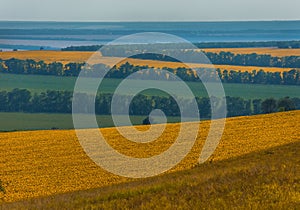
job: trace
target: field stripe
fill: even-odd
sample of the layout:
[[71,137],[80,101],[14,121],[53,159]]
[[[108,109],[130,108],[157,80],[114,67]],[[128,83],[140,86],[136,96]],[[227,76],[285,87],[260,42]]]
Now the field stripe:
[[[60,62],[64,64],[72,62],[85,62],[92,56],[94,52],[60,51],[19,51],[17,52],[0,52],[0,58],[4,60],[12,58],[23,59],[23,60],[28,59],[32,59],[36,61],[40,61],[42,60],[47,63],[56,62]],[[187,67],[184,64],[176,62],[169,62],[149,60],[133,59],[125,58],[119,65],[129,62],[134,65],[146,66],[147,65],[150,67],[160,68],[167,67],[172,68]],[[267,72],[280,72],[292,70],[289,68],[265,67],[249,66],[245,66],[223,65],[214,65],[215,67],[220,69],[221,71],[226,70],[242,71],[243,72],[248,71],[258,70],[262,69]],[[91,60],[88,62],[93,64],[97,63],[102,63],[111,66],[117,62],[120,58],[112,57],[102,57],[96,60]],[[191,63],[187,64],[193,68],[203,68],[210,67],[210,65]]]

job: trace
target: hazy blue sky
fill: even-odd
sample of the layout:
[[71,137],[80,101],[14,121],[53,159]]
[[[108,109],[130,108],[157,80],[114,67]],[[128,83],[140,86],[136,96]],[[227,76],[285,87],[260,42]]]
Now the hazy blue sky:
[[278,0],[0,0],[0,20],[51,20],[56,21],[60,20],[67,21],[155,21],[203,21],[226,20],[275,20],[300,19],[300,0],[286,0],[282,1]]

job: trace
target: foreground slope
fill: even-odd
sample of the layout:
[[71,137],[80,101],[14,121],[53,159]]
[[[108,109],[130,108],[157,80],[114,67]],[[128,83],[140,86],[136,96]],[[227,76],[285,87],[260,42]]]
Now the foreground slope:
[[[123,178],[106,172],[91,161],[86,155],[79,144],[74,131],[41,131],[0,133],[0,161],[1,168],[0,175],[6,194],[1,193],[2,202],[10,202],[34,197],[45,196],[68,192],[108,186],[114,184],[136,180]],[[255,169],[256,165],[263,160],[262,156],[264,150],[290,144],[298,145],[300,138],[300,131],[298,127],[300,123],[300,111],[248,117],[228,118],[224,134],[218,147],[209,162],[215,164],[233,157],[239,166],[254,166],[253,179],[258,176],[262,177],[278,169],[274,161],[274,167],[260,174],[260,169]],[[108,141],[115,149],[127,155],[137,157],[147,157],[159,154],[169,148],[181,124],[170,124],[163,135],[156,142],[141,145],[129,142],[120,136],[114,128],[100,129],[104,136],[110,137]],[[197,164],[200,152],[207,134],[210,121],[201,122],[199,136],[195,145],[187,157],[177,166],[170,171],[172,172],[194,168]],[[270,156],[270,160],[292,160],[278,163],[278,168],[283,167],[282,175],[287,170],[297,170],[290,167],[294,164],[299,164],[299,156],[295,161],[291,159],[297,158],[298,146],[292,146],[284,153],[288,157],[277,156],[277,152],[266,151]],[[226,168],[232,175],[247,180],[248,174],[239,174],[238,170],[231,168],[230,164],[222,165],[221,172]],[[213,167],[208,175],[218,183],[226,183],[227,178],[213,173]],[[200,175],[200,179],[206,180],[200,173],[196,172],[189,178],[196,181],[190,187],[198,183],[196,178]],[[258,154],[243,162],[242,156],[254,152],[258,152]],[[276,185],[266,185],[267,190],[276,189]],[[218,190],[210,187],[209,182],[206,190],[213,192]],[[173,184],[169,184],[164,193],[171,191]],[[243,196],[242,192],[234,193],[230,196]],[[185,177],[194,171],[181,172]],[[299,200],[299,191],[292,196]],[[205,166],[201,166],[199,171],[207,170]],[[165,186],[157,187],[164,192]],[[289,164],[286,168],[281,164]],[[295,177],[299,182],[299,174]],[[283,181],[291,178],[283,177]],[[169,198],[161,196],[161,200]],[[201,190],[198,196],[202,196]],[[140,130],[146,127],[139,127]],[[298,174],[299,170],[294,172]],[[268,167],[268,163],[264,167]]]
[[157,177],[101,188],[62,194],[49,197],[39,198],[18,202],[5,204],[1,207],[7,209],[99,209],[300,209],[300,141],[292,143],[283,145],[225,160],[200,165],[188,170],[173,173]]

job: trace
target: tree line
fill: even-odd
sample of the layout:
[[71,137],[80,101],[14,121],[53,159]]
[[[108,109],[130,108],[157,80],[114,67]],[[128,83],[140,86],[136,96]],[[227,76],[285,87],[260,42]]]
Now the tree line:
[[[102,64],[96,64],[92,66],[85,65],[84,63],[69,63],[64,65],[59,62],[50,63],[48,64],[42,61],[26,60],[21,60],[12,58],[7,60],[0,60],[0,73],[25,74],[51,75],[58,76],[78,76],[84,66],[88,71],[90,76],[94,76],[93,73],[104,68],[109,69],[109,67]],[[218,75],[222,82],[227,83],[256,84],[267,84],[290,85],[300,85],[300,70],[293,69],[289,71],[279,72],[266,72],[262,70],[258,71],[254,70],[250,72],[244,71],[246,72],[229,70],[223,70],[217,69],[216,72],[206,68],[200,68],[199,70],[203,76],[203,78],[216,78]],[[115,66],[107,73],[106,78],[125,78],[131,74],[138,71],[143,70],[145,79],[153,79],[157,80],[162,79],[171,81],[175,79],[170,74],[161,72],[160,69],[157,69],[150,71],[148,66],[135,66],[129,63],[126,63],[119,66]],[[187,68],[172,68],[164,67],[163,69],[179,77],[184,81],[199,82],[199,78],[195,71],[195,70]]]
[[[253,48],[262,47],[287,49],[296,48],[300,48],[300,41],[259,41],[255,42],[210,42],[194,43],[194,45],[200,49],[207,48]],[[141,44],[139,45],[135,44],[118,46],[119,48],[128,50],[132,50],[132,48],[136,48],[138,47],[141,49],[146,46],[146,48],[152,47],[156,47],[159,45],[160,48],[167,49],[173,48],[178,49],[183,48],[187,45],[186,44],[176,43],[161,43],[157,44]],[[90,45],[86,46],[71,46],[60,49],[63,51],[96,51],[100,49],[104,45]]]
[[48,64],[43,61],[37,61],[30,59],[23,60],[12,58],[7,60],[1,60],[0,58],[0,73],[24,74],[50,75],[59,76],[78,76],[82,68],[85,64],[83,63],[73,63],[73,62],[63,65],[63,64],[59,62],[55,62],[51,63]]
[[[230,52],[226,52],[222,51],[218,53],[210,52],[202,52],[207,58],[201,55],[199,51],[191,50],[180,50],[182,51],[174,50],[167,50],[163,52],[165,54],[159,54],[147,53],[139,51],[133,51],[134,52],[127,51],[121,51],[111,50],[106,49],[102,54],[105,56],[126,57],[136,58],[137,59],[154,60],[172,62],[181,62],[173,57],[168,56],[168,54],[172,54],[175,57],[181,58],[181,61],[188,63],[194,63],[211,64],[210,63],[217,65],[224,65],[247,66],[269,67],[288,68],[300,68],[300,56],[289,56],[279,57],[273,56],[266,54],[259,54],[255,53],[247,54],[235,54]],[[131,55],[133,52],[136,54],[132,57]]]
[[[11,91],[0,91],[0,112],[18,112],[41,113],[72,113],[72,103],[73,93],[68,91],[59,91],[49,90],[45,92],[32,94],[29,90],[23,89],[15,89]],[[300,98],[290,98],[274,99],[272,98],[263,100],[261,99],[248,100],[237,97],[232,97],[226,96],[227,106],[227,116],[229,117],[251,115],[281,111],[300,110]],[[139,94],[131,101],[129,113],[131,115],[149,115],[150,112],[155,109],[160,109],[164,112],[166,116],[180,116],[180,111],[174,98],[165,96],[148,96]],[[100,94],[96,96],[95,105],[95,113],[101,115],[111,115],[111,108],[112,94]],[[196,97],[197,104],[202,118],[210,118],[211,114],[211,108],[210,99],[206,97]],[[83,93],[77,93],[82,94],[80,98],[85,101],[78,103],[80,113],[90,113],[93,111],[90,105],[93,101],[91,96]],[[119,96],[119,99],[123,101],[128,101],[128,96]],[[212,98],[213,103],[221,103],[221,100],[217,98]],[[184,104],[192,103],[186,99],[177,99],[179,100],[183,100]],[[126,110],[122,110],[123,106],[120,106],[120,113],[125,113]]]
[[[166,67],[162,68],[165,72],[161,72],[160,69],[153,69],[146,66],[135,66],[129,63],[125,63],[117,68],[113,67],[106,76],[108,78],[125,78],[135,72],[143,70],[144,74],[139,76],[140,78],[147,79],[151,78],[157,80],[166,80],[173,81],[177,78],[171,75],[179,76],[182,80],[190,82],[199,82],[201,81],[196,71],[199,70],[203,79],[210,81],[215,81],[216,77],[220,78],[220,80],[224,83],[255,84],[292,85],[300,85],[300,70],[293,69],[289,71],[279,72],[266,72],[263,70],[256,71],[256,70],[250,71],[252,72],[247,71],[241,72],[243,71],[226,70],[216,69],[216,71],[208,68],[189,69],[184,67],[174,68],[170,68]],[[166,73],[166,72],[169,72],[173,74]]]
[[[198,63],[207,63],[207,59],[199,59],[201,56],[200,52],[193,49],[185,49],[185,45],[178,43],[180,44],[160,44],[138,45],[118,45],[106,47],[101,49],[102,56],[115,57],[130,57],[140,59],[154,60],[174,62],[179,62],[174,58],[179,57],[183,62]],[[203,52],[212,64],[221,65],[253,66],[266,67],[293,68],[300,68],[300,56],[285,56],[281,57],[273,56],[266,54],[259,54],[255,53],[247,54],[235,54],[231,52],[226,52],[222,51],[217,53],[213,52],[205,52],[205,49]],[[293,43],[283,43],[282,46],[286,46],[287,48],[291,48],[300,45],[298,41]],[[151,53],[155,48],[162,52],[158,54]],[[79,47],[70,47],[71,50],[73,48],[80,51],[82,49]],[[94,49],[96,52],[97,46],[91,46],[90,49]],[[83,49],[88,50],[90,48],[86,46],[81,48]],[[173,57],[166,56],[169,54],[173,55]],[[164,49],[163,51],[160,49]]]
[[[101,53],[105,56],[116,57],[129,57],[141,59],[175,62],[179,61],[175,59],[166,55],[171,54],[175,57],[180,57],[184,62],[199,63],[207,63],[206,59],[199,60],[200,53],[193,49],[185,49],[186,45],[178,43],[179,44],[165,44],[131,45],[125,45],[107,46],[101,49]],[[217,53],[204,51],[201,53],[204,53],[212,64],[221,65],[253,66],[266,67],[293,68],[300,68],[300,56],[289,56],[279,57],[266,54],[259,54],[255,53],[249,54],[237,54],[222,51]],[[276,43],[276,47],[283,48],[300,48],[300,41],[294,41],[286,42],[282,42],[274,42],[273,45]],[[91,51],[96,51],[102,46],[82,46],[80,47],[70,47],[62,50]],[[223,47],[238,46],[250,47],[252,44],[240,43],[236,44],[227,43],[223,43]],[[165,49],[159,54],[149,53],[154,49]],[[205,43],[199,43],[201,44],[196,44],[201,50],[206,48],[200,45],[205,45]],[[262,45],[257,44],[257,47],[265,47]],[[209,45],[215,46],[213,43]],[[272,46],[271,43],[268,47]],[[221,44],[216,46],[222,46]]]

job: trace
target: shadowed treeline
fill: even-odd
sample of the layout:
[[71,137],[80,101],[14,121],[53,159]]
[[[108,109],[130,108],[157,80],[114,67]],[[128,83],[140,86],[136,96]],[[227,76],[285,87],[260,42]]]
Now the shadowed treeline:
[[[72,113],[72,103],[73,93],[69,91],[59,91],[49,90],[45,92],[32,94],[28,89],[15,89],[11,91],[0,91],[0,112],[18,112],[41,113]],[[300,109],[300,98],[289,98],[275,99],[271,98],[263,100],[259,99],[249,100],[238,97],[234,97],[226,96],[227,108],[227,117],[250,115],[265,113],[271,113],[279,111],[288,111],[298,109]],[[130,102],[129,96],[118,96],[120,101],[129,101],[130,103],[129,115],[149,115],[150,112],[155,109],[160,109],[164,112],[166,116],[180,116],[180,111],[176,103],[175,99],[169,96],[148,96],[139,94]],[[106,115],[111,114],[111,103],[113,94],[97,94],[95,102],[95,114]],[[202,118],[211,118],[211,101],[217,104],[222,102],[219,98],[215,97],[210,99],[206,97],[196,97],[197,104]],[[81,106],[77,109],[82,113],[93,113],[93,107],[89,106],[93,103],[93,96],[83,93],[77,93],[82,95],[79,97],[85,101],[77,103]],[[183,100],[183,104],[187,104],[191,103],[188,99],[178,98],[178,100]],[[126,110],[122,110],[122,106],[120,106],[119,113],[126,113]]]

